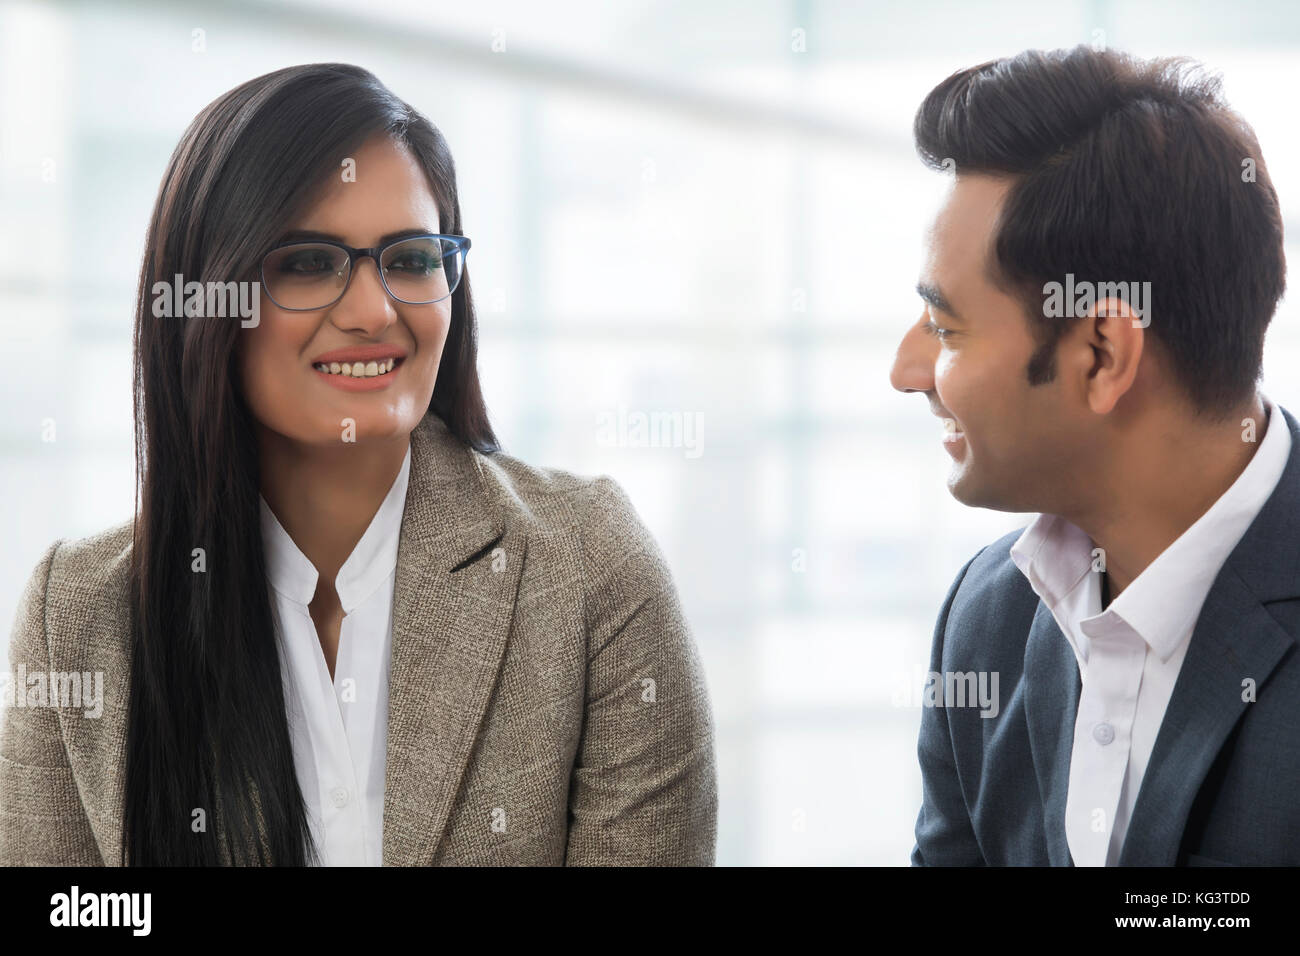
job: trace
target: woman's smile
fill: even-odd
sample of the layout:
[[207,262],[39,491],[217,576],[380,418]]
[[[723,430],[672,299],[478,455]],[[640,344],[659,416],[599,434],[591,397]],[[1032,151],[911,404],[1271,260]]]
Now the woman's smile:
[[333,386],[348,391],[370,391],[384,388],[395,379],[396,371],[405,362],[405,355],[400,348],[385,346],[369,346],[336,350],[319,355],[312,364],[313,371]]

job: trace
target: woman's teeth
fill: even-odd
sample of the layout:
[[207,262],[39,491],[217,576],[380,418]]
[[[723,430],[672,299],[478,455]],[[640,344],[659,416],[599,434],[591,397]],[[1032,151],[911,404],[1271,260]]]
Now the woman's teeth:
[[380,362],[376,361],[347,363],[332,362],[327,364],[323,363],[314,364],[314,368],[318,371],[329,374],[341,375],[349,377],[372,377],[390,372],[395,366],[397,358],[389,358]]
[[955,420],[950,418],[943,419],[944,435],[944,440],[949,442],[958,440],[959,438],[963,437],[963,433],[958,426]]

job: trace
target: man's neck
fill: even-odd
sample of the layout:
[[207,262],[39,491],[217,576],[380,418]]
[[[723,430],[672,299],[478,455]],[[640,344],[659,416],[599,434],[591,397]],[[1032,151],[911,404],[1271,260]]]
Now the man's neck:
[[[1103,591],[1103,607],[1118,596],[1134,579],[1203,515],[1227,491],[1249,464],[1269,424],[1263,401],[1256,395],[1248,409],[1222,423],[1185,432],[1155,428],[1131,439],[1127,452],[1116,456],[1110,477],[1096,483],[1101,493],[1094,498],[1096,505],[1089,513],[1066,517],[1089,535],[1104,554],[1107,593]],[[1245,418],[1256,422],[1252,441],[1244,437],[1248,428],[1240,423]]]

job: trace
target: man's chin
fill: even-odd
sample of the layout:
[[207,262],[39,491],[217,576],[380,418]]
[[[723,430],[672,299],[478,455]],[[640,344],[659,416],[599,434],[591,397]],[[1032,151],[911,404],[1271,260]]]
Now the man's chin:
[[953,498],[964,505],[971,507],[979,507],[978,498],[974,493],[973,483],[967,480],[967,476],[955,474],[950,475],[947,484],[948,489]]
[[955,465],[948,478],[947,485],[949,492],[955,500],[968,507],[1008,512],[1018,511],[1010,502],[1012,496],[998,492],[996,488],[990,488],[987,482],[980,481],[978,476],[972,473],[969,467],[963,463]]

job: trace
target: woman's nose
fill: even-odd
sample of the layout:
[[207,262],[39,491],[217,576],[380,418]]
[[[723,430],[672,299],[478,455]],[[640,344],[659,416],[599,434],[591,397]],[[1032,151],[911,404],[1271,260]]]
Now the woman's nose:
[[378,263],[372,257],[362,257],[354,263],[349,285],[344,295],[332,309],[332,317],[336,325],[346,329],[361,329],[372,335],[381,331],[397,319],[394,302],[387,291],[380,275]]

